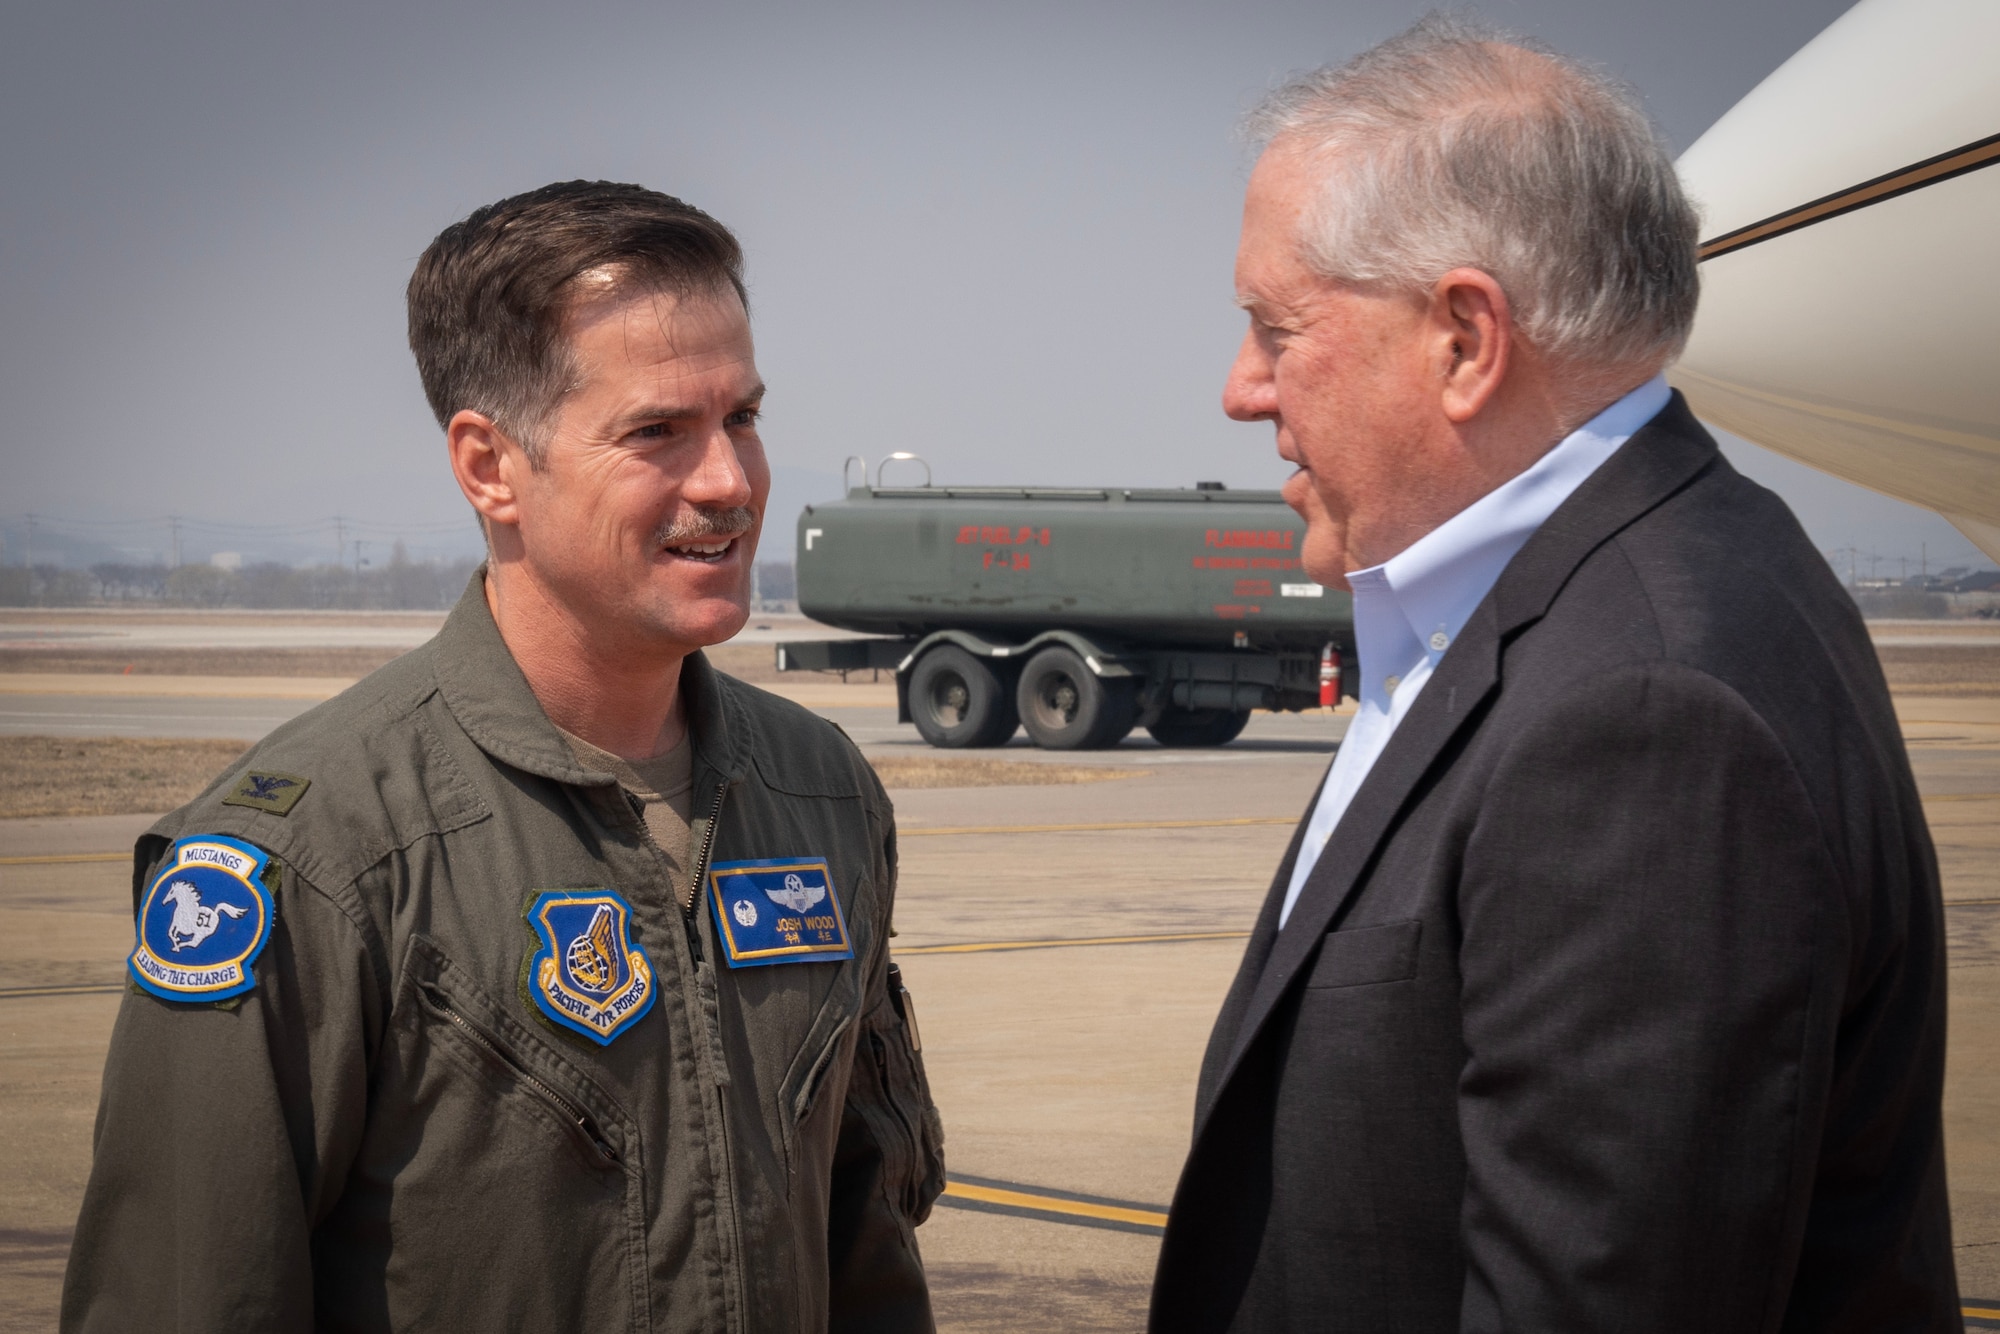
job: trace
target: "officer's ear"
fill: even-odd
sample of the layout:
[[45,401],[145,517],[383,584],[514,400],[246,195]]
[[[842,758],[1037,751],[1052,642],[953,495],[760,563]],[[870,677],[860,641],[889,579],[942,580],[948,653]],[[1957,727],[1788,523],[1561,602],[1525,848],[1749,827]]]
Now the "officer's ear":
[[448,455],[454,477],[466,498],[482,518],[482,526],[518,524],[519,483],[532,464],[524,448],[486,415],[469,409],[456,412],[446,425]]

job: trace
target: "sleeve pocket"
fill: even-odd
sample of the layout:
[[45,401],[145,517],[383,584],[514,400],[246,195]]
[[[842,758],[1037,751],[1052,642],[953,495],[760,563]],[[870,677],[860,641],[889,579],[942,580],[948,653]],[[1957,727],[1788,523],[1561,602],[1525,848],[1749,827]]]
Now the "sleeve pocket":
[[1422,922],[1415,920],[1376,926],[1337,930],[1325,934],[1316,961],[1305,985],[1309,988],[1339,988],[1408,980],[1416,976]]

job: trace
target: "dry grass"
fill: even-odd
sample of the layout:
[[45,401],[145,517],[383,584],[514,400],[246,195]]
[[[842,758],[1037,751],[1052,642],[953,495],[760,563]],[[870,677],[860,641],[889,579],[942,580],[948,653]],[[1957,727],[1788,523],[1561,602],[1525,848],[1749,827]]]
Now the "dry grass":
[[326,648],[258,648],[206,649],[200,648],[92,649],[88,648],[0,649],[0,672],[206,676],[310,677],[361,678],[407,651],[392,647],[330,647]]
[[1969,645],[1879,645],[1877,650],[1891,689],[1899,693],[1947,696],[2000,696],[2000,645],[1989,644]]
[[[0,736],[0,818],[97,815],[171,810],[192,798],[248,748],[244,742],[229,740]],[[916,756],[872,760],[886,787],[905,789],[1089,783],[1142,776],[1146,771],[1128,767],[1091,767],[1054,763]]]
[[0,818],[121,814],[171,810],[191,799],[248,748],[236,740],[101,738],[66,739],[41,736],[0,736]]
[[940,756],[916,756],[908,757],[873,757],[870,761],[886,787],[896,789],[1075,784],[1126,779],[1143,775],[1149,771],[1128,767],[1091,767],[1052,763],[947,758]]
[[[0,673],[40,673],[361,678],[407,651],[392,647],[260,648],[211,649],[197,648],[159,648],[125,649],[70,647],[46,648],[0,647]],[[753,684],[839,684],[837,674],[777,673],[772,644],[725,644],[705,650],[710,661],[719,670]],[[850,682],[869,682],[871,672],[850,672]],[[881,679],[893,680],[886,671]]]

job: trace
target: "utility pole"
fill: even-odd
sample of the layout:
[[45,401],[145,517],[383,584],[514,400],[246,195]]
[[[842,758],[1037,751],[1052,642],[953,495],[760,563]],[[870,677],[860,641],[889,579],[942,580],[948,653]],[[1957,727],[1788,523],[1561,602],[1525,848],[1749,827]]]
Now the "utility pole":
[[181,520],[178,516],[170,515],[168,519],[170,530],[171,553],[170,560],[170,568],[179,568],[182,563]]
[[336,530],[336,566],[344,565],[345,540],[344,535],[344,519],[337,514],[333,520]]
[[33,602],[34,582],[34,568],[32,543],[34,527],[34,516],[29,512],[26,516],[26,534],[24,551],[25,573],[24,597],[31,603]]
[[1928,571],[1927,568],[1927,542],[1920,545],[1920,577],[1927,582]]

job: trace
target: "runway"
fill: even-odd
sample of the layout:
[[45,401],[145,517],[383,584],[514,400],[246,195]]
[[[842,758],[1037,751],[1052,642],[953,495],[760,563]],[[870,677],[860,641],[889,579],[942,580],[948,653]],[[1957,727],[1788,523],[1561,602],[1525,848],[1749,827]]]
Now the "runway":
[[[934,1283],[941,1328],[964,1331],[1140,1329],[1159,1229],[1186,1145],[1200,1051],[1269,878],[1346,722],[1340,716],[1257,717],[1240,742],[1216,751],[1165,751],[1141,736],[1090,757],[1045,755],[1017,741],[1005,759],[1127,768],[1135,776],[1083,785],[893,790],[902,836],[896,948],[915,1001],[934,1090],[946,1119],[952,1188],[918,1236]],[[97,1086],[131,928],[130,841],[151,815],[0,821],[0,1092],[0,1132],[13,1150],[0,1158],[0,1331],[50,1329],[63,1260],[86,1172]],[[2000,697],[1905,697],[1898,702],[1945,872],[1952,970],[1947,1132],[1961,1280],[1970,1311],[2000,1310],[2000,1244],[2000,968]],[[88,694],[0,692],[0,726],[45,734],[58,725],[127,735],[255,737],[313,702],[230,690],[212,678],[154,678],[140,692],[106,678]],[[811,682],[782,688],[841,724],[873,756],[928,754],[882,685]]]

